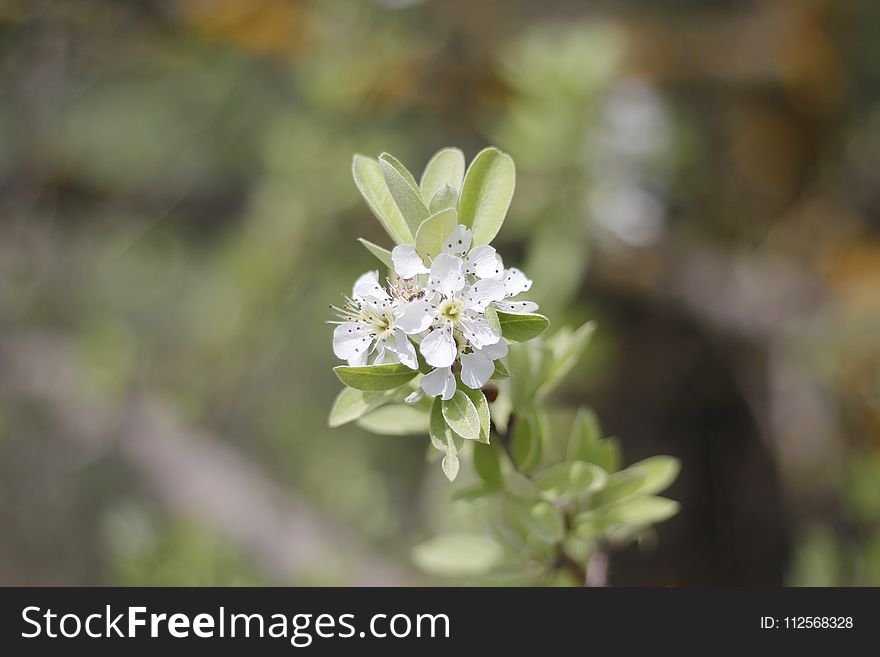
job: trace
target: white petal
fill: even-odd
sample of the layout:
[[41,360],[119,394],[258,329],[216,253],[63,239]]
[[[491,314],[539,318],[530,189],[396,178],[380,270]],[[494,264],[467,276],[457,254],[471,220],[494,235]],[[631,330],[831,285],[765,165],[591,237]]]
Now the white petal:
[[404,400],[404,403],[409,404],[414,404],[420,401],[424,396],[424,392],[421,388],[409,394]]
[[376,351],[377,355],[373,364],[377,365],[397,363],[399,361],[397,353],[391,349],[388,344],[378,346]]
[[333,337],[333,347],[334,353],[338,358],[346,360],[357,359],[369,353],[375,334],[368,325],[358,322],[344,322],[335,327]]
[[479,349],[479,353],[493,361],[506,356],[508,352],[508,346],[506,341],[502,339],[493,344],[487,345]]
[[532,280],[527,278],[523,272],[516,268],[509,268],[506,272],[503,280],[507,293],[508,298],[529,290],[532,286]]
[[495,369],[494,362],[480,353],[462,354],[461,359],[462,368],[461,371],[461,379],[464,384],[473,389],[479,389],[489,380]]
[[430,365],[434,367],[446,367],[451,366],[455,359],[457,354],[457,345],[452,335],[452,331],[450,327],[444,327],[432,331],[423,339],[420,345],[420,350],[426,361]]
[[463,225],[458,225],[450,234],[444,242],[442,252],[452,254],[458,256],[463,256],[470,248],[472,241],[472,231]]
[[418,369],[418,364],[416,352],[413,345],[402,330],[398,329],[394,331],[394,339],[392,347],[401,363],[412,369]]
[[448,366],[436,369],[422,377],[421,382],[421,386],[425,393],[432,397],[440,396],[444,400],[451,399],[455,392],[456,388],[455,378]]
[[361,299],[375,301],[385,301],[391,299],[387,293],[378,282],[378,271],[373,270],[362,275],[356,280],[353,289],[353,296],[357,299]]
[[465,273],[480,278],[496,278],[503,272],[503,264],[500,257],[492,246],[482,245],[473,249],[468,255],[465,261]]
[[505,301],[501,302],[496,302],[497,309],[503,312],[511,314],[526,314],[535,312],[540,307],[536,303],[529,301],[518,301],[510,302]]
[[501,336],[491,327],[487,321],[481,318],[464,318],[459,322],[462,333],[470,345],[476,348],[482,348],[486,346],[494,344],[500,340]]
[[418,300],[406,304],[395,310],[396,321],[396,325],[406,333],[411,335],[423,332],[429,328],[434,319],[434,313],[430,303],[423,300]]
[[465,281],[463,273],[463,261],[459,258],[448,253],[442,253],[433,261],[430,273],[429,282],[430,289],[438,291],[447,297],[452,297],[455,293],[463,288]]
[[419,274],[429,273],[428,269],[424,264],[420,256],[413,245],[406,244],[396,246],[392,251],[391,256],[395,273],[400,277],[404,279],[410,279]]
[[353,287],[353,294],[357,296],[358,289],[363,286],[371,286],[377,284],[379,275],[377,270],[376,270],[366,272],[357,278]]
[[494,301],[499,301],[506,297],[506,291],[504,285],[499,281],[491,279],[478,280],[479,281],[463,292],[462,297],[465,303],[466,308],[480,312],[484,312],[490,303]]

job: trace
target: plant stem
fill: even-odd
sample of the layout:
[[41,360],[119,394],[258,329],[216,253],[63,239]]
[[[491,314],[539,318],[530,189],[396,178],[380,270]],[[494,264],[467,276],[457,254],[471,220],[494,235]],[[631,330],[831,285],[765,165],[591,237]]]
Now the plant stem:
[[599,545],[591,554],[588,561],[585,581],[585,585],[589,587],[606,587],[608,571],[609,560],[607,552]]
[[[553,568],[566,570],[575,580],[579,586],[594,586],[598,584],[591,584],[588,578],[588,572],[585,567],[566,553],[561,543],[555,545],[556,555],[553,561]],[[512,455],[510,441],[512,427],[516,419],[515,413],[511,413],[507,427],[507,431],[503,432],[493,425],[492,429],[511,465],[515,471],[520,472]],[[565,512],[564,517],[567,531],[571,529],[571,519]],[[591,561],[590,572],[595,569]],[[604,586],[604,570],[602,578],[603,583],[598,585]]]

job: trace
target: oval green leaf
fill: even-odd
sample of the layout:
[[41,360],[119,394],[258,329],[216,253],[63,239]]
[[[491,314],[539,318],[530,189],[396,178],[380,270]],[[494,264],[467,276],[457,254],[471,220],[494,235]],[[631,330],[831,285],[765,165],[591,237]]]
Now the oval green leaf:
[[507,511],[514,523],[522,527],[528,535],[547,543],[555,543],[562,540],[565,532],[564,527],[564,522],[561,512],[553,505],[545,501],[529,501],[513,499],[506,500]]
[[448,147],[440,150],[431,157],[422,174],[419,187],[423,198],[426,203],[430,203],[437,192],[447,186],[456,191],[461,190],[465,169],[465,159],[461,149]]
[[605,471],[595,465],[581,461],[571,461],[557,464],[549,467],[536,474],[533,479],[536,486],[543,494],[555,499],[568,498],[598,491],[605,485],[607,478]]
[[490,412],[488,403],[482,390],[475,390],[463,385],[459,388],[467,395],[477,409],[480,423],[480,434],[478,441],[485,444],[489,444],[490,420]]
[[395,158],[386,152],[379,156],[379,163],[383,177],[394,200],[409,228],[413,235],[419,226],[429,215],[428,209],[421,196],[415,181],[410,172]]
[[525,473],[529,473],[537,467],[543,455],[543,424],[533,411],[522,416],[514,423],[511,433],[511,440],[510,449],[511,457],[518,471]]
[[488,244],[500,230],[512,199],[515,187],[515,167],[512,157],[491,146],[480,152],[471,163],[465,176],[459,203],[460,222],[472,229],[474,246]]
[[642,494],[654,494],[663,490],[675,481],[680,471],[680,461],[672,456],[655,456],[635,463],[628,467],[627,470],[641,473],[642,481],[636,492]]
[[428,432],[429,422],[429,415],[424,411],[409,405],[395,404],[379,408],[373,411],[357,420],[358,426],[374,433],[382,435],[423,435]]
[[383,392],[366,392],[348,387],[345,387],[337,396],[331,409],[328,420],[328,426],[334,428],[356,420],[372,410],[393,399],[394,394],[387,391]]
[[481,425],[478,411],[471,399],[459,388],[451,399],[442,402],[442,414],[448,425],[452,430],[463,438],[469,440],[478,440],[480,437]]
[[429,421],[429,437],[434,448],[442,452],[445,452],[452,432],[442,414],[442,401],[440,397],[435,397],[432,404]]
[[444,474],[450,482],[454,481],[456,478],[460,468],[460,464],[457,451],[450,440],[450,449],[447,449],[443,457],[441,465]]
[[353,158],[352,167],[353,178],[358,189],[373,213],[391,238],[397,244],[413,244],[415,235],[408,225],[396,203],[389,189],[382,172],[379,162],[371,158],[356,154]]
[[606,509],[604,514],[606,522],[613,524],[643,525],[661,522],[675,515],[679,509],[679,505],[676,501],[661,497],[645,495],[632,498],[619,502]]
[[500,455],[496,446],[492,445],[486,445],[479,443],[474,443],[473,456],[473,463],[475,471],[481,480],[491,489],[497,489],[501,487],[503,483],[503,478],[500,465]]
[[431,574],[445,576],[463,576],[483,574],[502,561],[503,551],[500,545],[491,539],[482,536],[470,534],[448,534],[435,537],[413,548],[412,556],[415,563],[419,568]]
[[538,314],[511,314],[497,311],[497,314],[503,337],[511,341],[518,342],[524,342],[532,339],[538,336],[546,330],[549,325],[549,321],[545,316]]
[[434,214],[424,221],[417,229],[415,245],[417,252],[424,258],[434,259],[442,250],[443,242],[458,224],[456,209],[450,208]]
[[458,191],[447,185],[436,192],[429,202],[429,209],[432,214],[442,210],[456,207],[458,202]]
[[359,367],[345,366],[336,366],[334,371],[341,381],[349,387],[364,391],[377,391],[390,390],[406,383],[419,373],[401,364],[385,364]]

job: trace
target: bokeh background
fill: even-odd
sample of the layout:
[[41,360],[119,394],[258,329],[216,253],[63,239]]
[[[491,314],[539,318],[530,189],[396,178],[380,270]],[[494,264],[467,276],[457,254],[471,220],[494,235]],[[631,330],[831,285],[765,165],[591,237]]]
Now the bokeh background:
[[626,463],[660,452],[680,457],[684,471],[670,492],[683,509],[655,538],[612,555],[612,585],[880,585],[880,4],[873,0],[542,0],[321,0],[78,0],[74,2],[3,0],[0,4],[0,584],[410,584],[431,581],[410,567],[409,548],[452,522],[460,512],[437,466],[425,462],[427,437],[374,436],[354,426],[328,430],[325,417],[337,391],[327,309],[373,261],[354,238],[389,244],[350,181],[350,156],[391,151],[417,172],[438,147],[457,144],[470,157],[490,142],[512,154],[518,165],[518,189],[500,241],[505,257],[536,280],[532,295],[558,327],[596,318],[599,328],[590,351],[555,398],[559,404],[590,404],[622,443]]

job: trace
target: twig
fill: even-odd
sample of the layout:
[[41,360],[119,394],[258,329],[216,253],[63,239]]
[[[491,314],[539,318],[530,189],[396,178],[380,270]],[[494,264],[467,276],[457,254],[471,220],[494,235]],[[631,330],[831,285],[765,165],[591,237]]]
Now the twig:
[[609,561],[607,551],[601,547],[597,547],[590,556],[587,567],[585,582],[587,587],[607,587],[607,580]]

